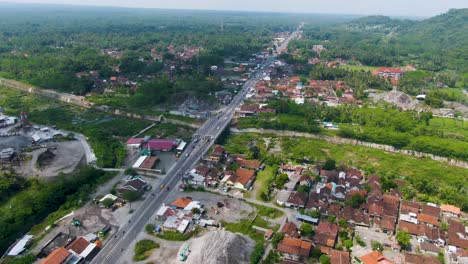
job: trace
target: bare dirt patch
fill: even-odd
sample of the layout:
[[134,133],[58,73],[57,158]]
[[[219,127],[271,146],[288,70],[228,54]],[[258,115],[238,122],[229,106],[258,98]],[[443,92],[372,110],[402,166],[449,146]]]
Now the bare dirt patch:
[[[32,177],[37,176],[45,178],[54,177],[61,173],[69,174],[75,170],[78,165],[82,162],[85,155],[85,151],[80,141],[68,141],[66,142],[54,143],[48,144],[50,153],[48,154],[44,154],[48,149],[40,149],[32,151],[29,156],[30,158],[24,160],[18,169],[18,172],[26,177]],[[45,164],[39,164],[43,162],[38,162],[38,157],[43,157],[47,155]]]

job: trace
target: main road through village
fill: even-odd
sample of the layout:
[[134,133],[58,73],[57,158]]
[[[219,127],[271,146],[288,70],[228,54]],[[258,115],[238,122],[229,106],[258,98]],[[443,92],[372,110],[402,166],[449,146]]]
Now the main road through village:
[[[153,189],[151,195],[148,195],[141,205],[133,213],[131,219],[106,241],[104,246],[91,263],[100,264],[115,264],[119,263],[123,252],[136,238],[153,215],[181,179],[184,174],[199,161],[212,146],[214,142],[231,121],[236,109],[243,102],[246,95],[252,87],[254,87],[258,79],[262,78],[265,68],[269,66],[275,59],[273,55],[264,60],[258,69],[246,83],[228,106],[219,114],[210,118],[198,129],[194,135],[194,140],[187,146],[185,151],[181,156],[177,163],[167,172],[165,177],[161,180],[161,184],[168,187],[169,190],[157,188]],[[284,50],[291,39],[296,38],[299,31],[302,26],[302,24],[277,49],[279,51]]]

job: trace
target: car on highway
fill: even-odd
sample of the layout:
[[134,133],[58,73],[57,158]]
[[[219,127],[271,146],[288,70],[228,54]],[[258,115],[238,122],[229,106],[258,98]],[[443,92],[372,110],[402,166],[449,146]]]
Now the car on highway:
[[165,186],[164,184],[161,184],[160,187],[161,191]]

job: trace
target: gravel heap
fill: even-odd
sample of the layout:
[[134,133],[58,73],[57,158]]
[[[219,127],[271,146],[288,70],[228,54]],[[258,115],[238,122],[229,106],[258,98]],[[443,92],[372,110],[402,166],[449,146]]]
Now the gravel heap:
[[[181,246],[177,255],[177,263],[196,264],[238,264],[249,263],[249,258],[256,243],[251,239],[245,236],[222,230],[209,232],[198,238],[192,239]],[[179,257],[188,243],[189,245],[189,253],[187,259],[183,262],[179,260]]]

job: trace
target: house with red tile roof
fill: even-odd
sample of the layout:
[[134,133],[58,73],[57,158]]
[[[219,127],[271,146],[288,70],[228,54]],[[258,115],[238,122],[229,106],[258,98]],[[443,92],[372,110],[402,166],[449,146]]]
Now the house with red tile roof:
[[392,262],[385,257],[381,252],[377,251],[374,251],[370,253],[365,255],[360,258],[363,264],[392,264]]
[[286,222],[288,223],[285,223],[280,232],[284,234],[285,234],[285,236],[293,238],[297,238],[299,237],[299,233],[298,228],[295,224],[291,222]]
[[289,197],[285,204],[286,207],[295,208],[304,208],[307,201],[307,194],[303,192],[292,192]]
[[171,205],[181,209],[185,208],[186,206],[192,202],[192,199],[188,197],[180,197],[175,200],[175,201],[171,203]]
[[409,253],[405,253],[405,264],[422,264],[420,263],[429,264],[443,264],[434,256],[426,256]]
[[350,253],[345,251],[335,250],[337,249],[331,249],[329,254],[330,256],[330,263],[333,264],[349,264],[351,260]]
[[239,165],[239,166],[247,169],[260,170],[263,168],[263,165],[261,161],[255,160],[246,160],[242,159],[237,161],[237,162]]
[[421,213],[419,215],[418,213],[417,220],[420,222],[426,224],[430,226],[435,226],[439,227],[441,224],[437,218],[433,216]]
[[459,217],[461,213],[461,209],[458,207],[452,205],[444,204],[440,206],[440,208],[443,214],[450,217]]
[[234,182],[234,187],[240,189],[247,190],[253,183],[255,179],[256,171],[242,168],[238,168],[236,171],[236,174],[238,177],[235,183]]
[[312,249],[312,243],[301,239],[296,238],[284,237],[282,241],[280,241],[279,245],[278,243],[277,250],[287,256],[296,256],[309,257]]
[[316,234],[314,237],[314,243],[329,247],[334,247],[337,238],[338,232],[338,225],[328,222],[320,222],[316,230]]
[[468,234],[466,231],[466,227],[460,221],[452,219],[449,219],[448,224],[448,245],[449,245],[464,249],[468,248]]
[[225,150],[223,146],[219,145],[215,145],[211,154],[210,157],[211,160],[216,162],[220,161],[223,157],[225,153]]
[[71,252],[66,249],[62,247],[61,247],[54,250],[45,258],[39,263],[44,264],[61,264],[66,263],[67,259],[71,256],[72,256]]
[[73,241],[73,242],[66,246],[66,250],[67,249],[74,252],[74,253],[78,255],[82,253],[88,246],[90,244],[86,239],[82,237],[78,237],[78,238]]

